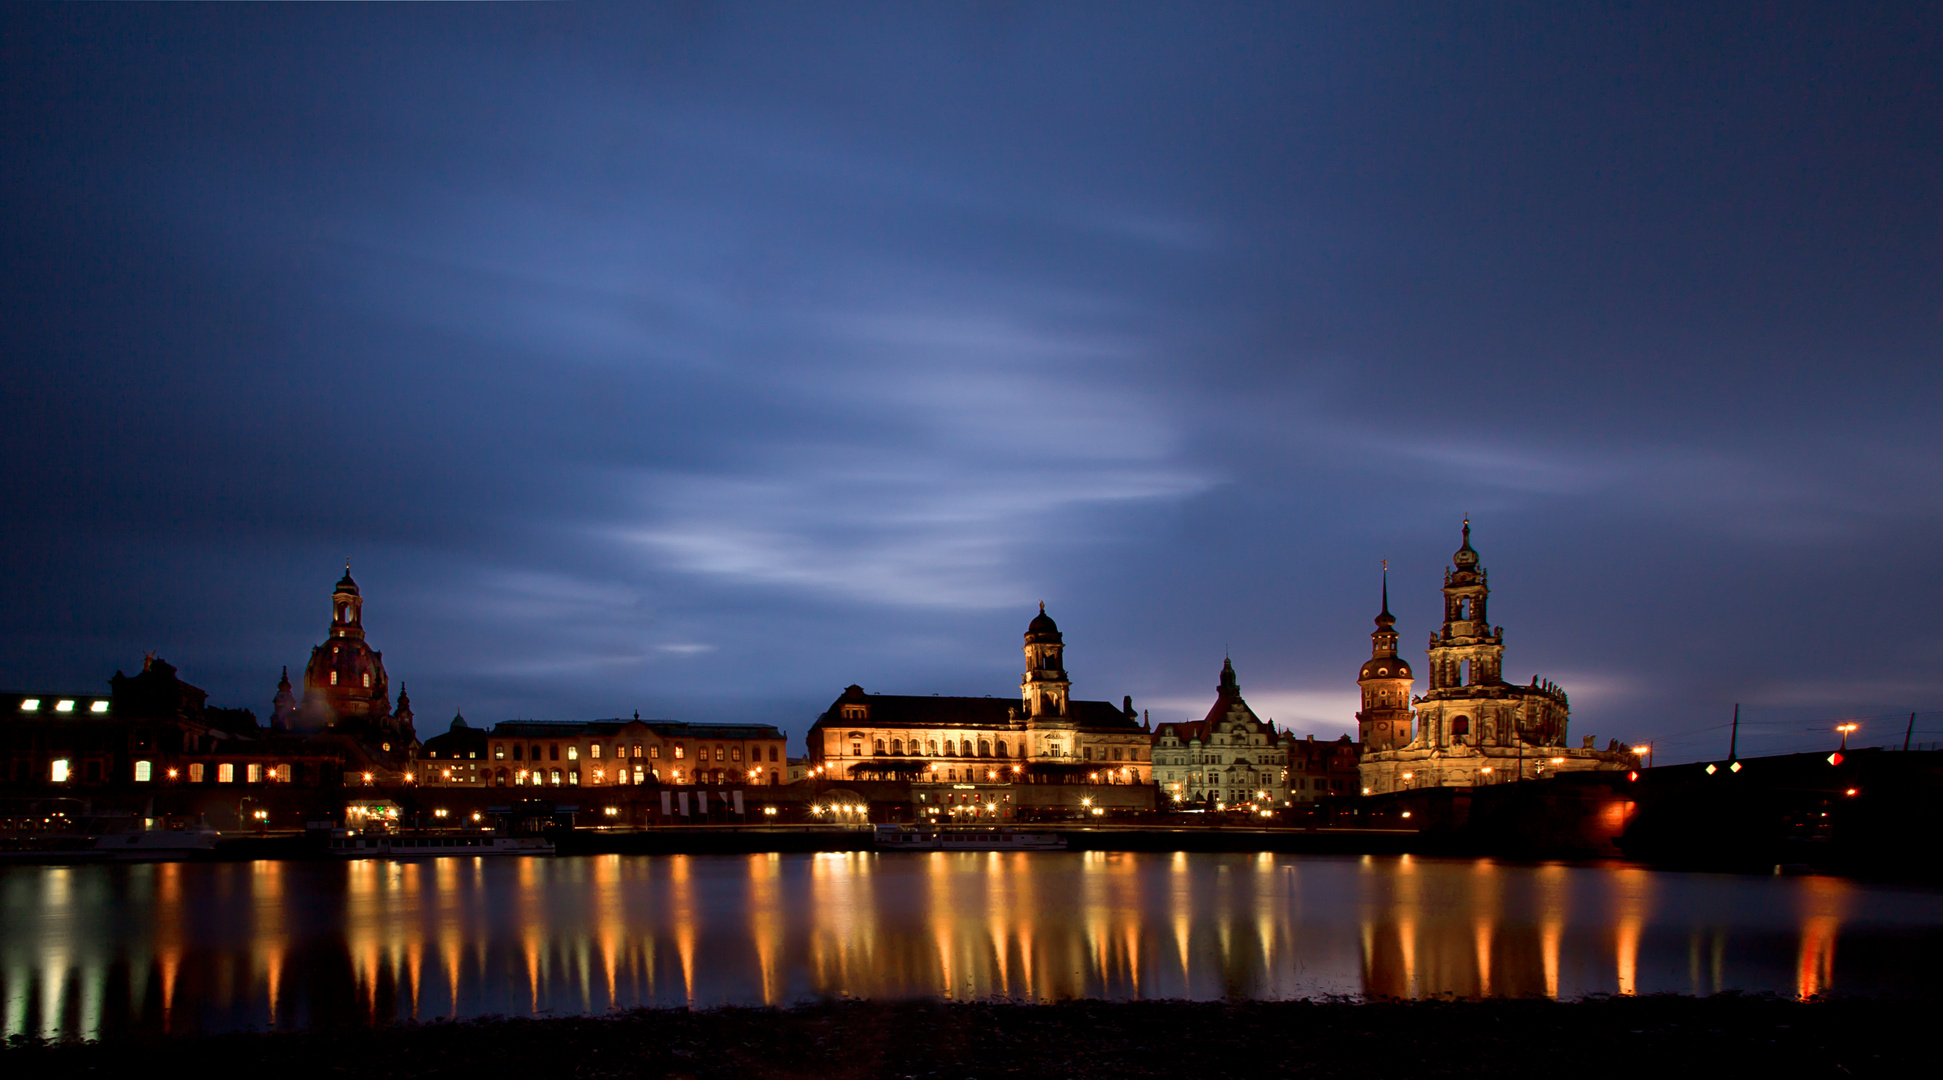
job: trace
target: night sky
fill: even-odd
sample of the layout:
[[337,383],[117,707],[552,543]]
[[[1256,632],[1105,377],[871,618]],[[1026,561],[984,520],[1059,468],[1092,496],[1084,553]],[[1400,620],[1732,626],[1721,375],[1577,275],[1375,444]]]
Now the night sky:
[[1663,761],[1723,753],[1733,704],[1744,706],[1743,751],[1829,746],[1837,719],[1863,717],[1862,742],[1943,738],[1943,53],[1936,6],[1113,5],[10,7],[0,18],[0,387],[4,387],[0,686],[92,693],[154,649],[222,704],[267,712],[280,667],[300,669],[329,624],[329,590],[351,558],[372,640],[431,736],[461,707],[472,722],[626,716],[773,722],[799,736],[847,683],[892,693],[1016,694],[1024,626],[1043,599],[1065,632],[1075,697],[1134,702],[1162,721],[1205,712],[1226,650],[1256,711],[1319,738],[1349,731],[1384,559],[1406,652],[1417,657],[1441,616],[1440,576],[1470,514],[1514,682],[1542,674],[1573,695],[1572,735],[1657,741]]

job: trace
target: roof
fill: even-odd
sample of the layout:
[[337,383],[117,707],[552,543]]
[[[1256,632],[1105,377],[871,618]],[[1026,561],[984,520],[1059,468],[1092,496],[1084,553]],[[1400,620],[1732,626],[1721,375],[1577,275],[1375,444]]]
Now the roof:
[[[877,727],[957,727],[998,728],[1023,724],[1018,698],[862,694],[861,690],[840,696],[816,722],[816,727],[868,726]],[[1120,729],[1139,733],[1140,725],[1119,706],[1102,701],[1070,701],[1068,719],[1082,727],[1096,729]],[[840,713],[842,704],[866,704],[870,710],[867,720],[845,720]]]
[[719,739],[723,740],[784,739],[782,732],[772,725],[699,724],[669,721],[648,721],[614,718],[588,721],[538,721],[526,720],[504,721],[494,725],[491,734],[496,737],[539,738],[566,738],[614,735],[635,724],[649,729],[662,738]]

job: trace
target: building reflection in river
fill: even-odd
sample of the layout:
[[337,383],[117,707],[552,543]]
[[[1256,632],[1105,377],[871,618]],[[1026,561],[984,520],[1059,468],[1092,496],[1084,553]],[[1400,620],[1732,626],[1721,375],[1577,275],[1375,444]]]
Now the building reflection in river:
[[90,1036],[113,1032],[333,1026],[419,1018],[602,1011],[639,1005],[783,1004],[824,997],[1197,998],[1562,996],[1737,990],[1797,994],[1898,991],[1914,985],[1937,949],[1938,895],[1831,880],[1668,874],[1624,866],[1508,865],[1486,861],[1116,853],[846,853],[803,856],[616,857],[6,868],[0,872],[0,1018],[5,1035]]

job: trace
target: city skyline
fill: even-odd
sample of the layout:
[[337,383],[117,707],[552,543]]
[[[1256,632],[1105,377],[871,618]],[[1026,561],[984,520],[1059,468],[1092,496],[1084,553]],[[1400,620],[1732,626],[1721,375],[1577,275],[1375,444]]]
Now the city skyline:
[[219,704],[267,713],[280,667],[299,668],[329,621],[328,588],[348,555],[367,593],[369,633],[431,736],[456,707],[481,720],[642,715],[805,729],[846,684],[901,694],[1004,694],[1018,682],[1018,633],[1042,599],[1068,634],[1074,696],[1135,704],[1170,722],[1205,712],[1227,654],[1261,717],[1321,738],[1351,731],[1384,559],[1404,656],[1440,624],[1438,581],[1469,515],[1515,683],[1540,675],[1571,693],[1573,731],[1701,756],[1740,702],[1745,751],[1807,747],[1832,720],[1927,714],[1943,696],[1943,636],[1921,616],[1943,598],[1943,571],[1926,554],[1943,514],[1938,145],[1933,14],[1885,11],[1166,10],[800,10],[730,5],[692,10],[13,9],[7,12],[4,328],[7,590],[0,685],[86,689],[158,651]]

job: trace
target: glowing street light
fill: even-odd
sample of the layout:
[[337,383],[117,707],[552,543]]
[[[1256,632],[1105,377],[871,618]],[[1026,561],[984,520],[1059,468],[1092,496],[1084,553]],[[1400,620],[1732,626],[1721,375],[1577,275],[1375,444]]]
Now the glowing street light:
[[1842,739],[1840,750],[1845,752],[1847,739],[1849,734],[1857,730],[1859,725],[1853,722],[1849,722],[1837,726],[1836,730],[1841,733]]

